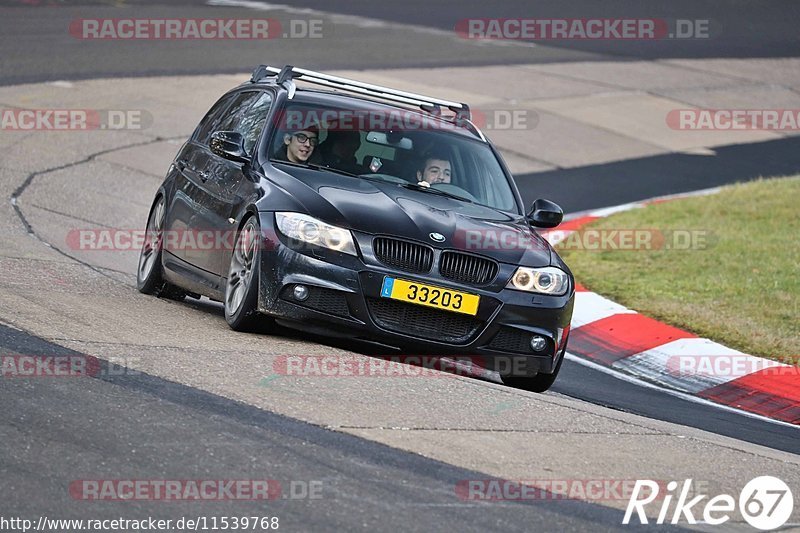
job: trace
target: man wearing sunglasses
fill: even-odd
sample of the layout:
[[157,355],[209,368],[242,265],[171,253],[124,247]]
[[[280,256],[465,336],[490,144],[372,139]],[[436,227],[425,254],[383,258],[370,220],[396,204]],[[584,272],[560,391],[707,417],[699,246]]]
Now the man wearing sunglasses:
[[286,160],[293,163],[307,163],[313,154],[318,141],[318,132],[317,128],[313,126],[309,128],[285,133],[283,138],[284,144],[278,154],[278,158]]

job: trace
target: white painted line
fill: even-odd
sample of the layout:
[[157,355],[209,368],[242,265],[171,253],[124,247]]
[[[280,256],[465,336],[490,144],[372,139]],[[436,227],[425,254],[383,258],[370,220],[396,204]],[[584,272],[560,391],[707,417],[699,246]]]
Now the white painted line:
[[641,202],[637,202],[626,204],[599,209],[592,212],[592,216],[602,217],[606,217],[617,213],[642,208],[646,206],[646,204]]
[[682,338],[614,362],[613,367],[632,374],[690,393],[696,393],[773,366],[785,366],[778,362],[748,355],[705,338]]
[[573,330],[590,323],[617,314],[634,314],[635,312],[596,293],[592,292],[576,292],[571,327]]
[[723,188],[721,187],[711,187],[713,188],[703,189],[695,191],[665,195],[653,197],[645,200],[603,208],[581,211],[568,214],[564,216],[564,221],[572,220],[586,216],[602,216],[596,214],[618,209],[622,211],[631,209],[641,205],[646,205],[658,201],[686,198],[716,194]]
[[646,388],[660,391],[666,394],[680,398],[690,402],[714,407],[719,409],[762,421],[796,429],[800,429],[800,426],[752,413],[714,402],[686,393],[670,389],[647,382],[640,379],[582,358],[568,352],[564,356],[569,360],[624,381]]
[[644,201],[645,204],[650,202],[677,199],[711,195],[717,193],[724,187],[719,186],[710,188],[693,191],[671,194],[654,197]]

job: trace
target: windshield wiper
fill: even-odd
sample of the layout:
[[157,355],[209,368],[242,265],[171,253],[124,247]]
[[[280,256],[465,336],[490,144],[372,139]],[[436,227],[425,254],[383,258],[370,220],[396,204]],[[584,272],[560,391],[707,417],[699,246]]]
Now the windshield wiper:
[[415,190],[432,193],[470,203],[475,203],[471,200],[439,189],[435,189],[431,187],[426,187],[418,184],[410,183],[406,183],[404,184],[398,184],[399,186],[410,189]]

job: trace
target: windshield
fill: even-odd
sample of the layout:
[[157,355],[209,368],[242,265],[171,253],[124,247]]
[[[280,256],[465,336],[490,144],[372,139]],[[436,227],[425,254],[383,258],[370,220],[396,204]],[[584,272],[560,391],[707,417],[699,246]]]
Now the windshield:
[[269,147],[271,160],[326,168],[355,177],[392,183],[423,192],[433,192],[505,211],[518,212],[517,206],[509,180],[488,144],[452,131],[454,127],[412,111],[377,108],[371,111],[324,107],[303,103],[290,103],[279,115]]

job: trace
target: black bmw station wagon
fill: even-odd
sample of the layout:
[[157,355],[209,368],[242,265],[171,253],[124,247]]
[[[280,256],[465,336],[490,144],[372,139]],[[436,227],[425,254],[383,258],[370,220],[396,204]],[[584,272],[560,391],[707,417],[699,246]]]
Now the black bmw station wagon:
[[152,204],[138,267],[138,287],[141,292],[174,298],[204,296],[223,303],[228,324],[237,331],[278,323],[310,332],[363,339],[395,347],[436,353],[478,355],[488,361],[511,357],[525,361],[525,372],[501,372],[504,382],[541,392],[550,388],[565,356],[575,293],[574,276],[550,245],[534,228],[551,228],[560,224],[563,214],[556,204],[540,198],[526,211],[515,183],[498,152],[473,123],[468,105],[288,66],[281,68],[263,66],[256,68],[250,80],[225,94],[214,104],[176,156]]

